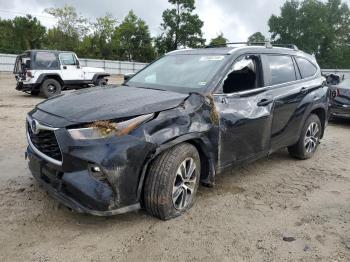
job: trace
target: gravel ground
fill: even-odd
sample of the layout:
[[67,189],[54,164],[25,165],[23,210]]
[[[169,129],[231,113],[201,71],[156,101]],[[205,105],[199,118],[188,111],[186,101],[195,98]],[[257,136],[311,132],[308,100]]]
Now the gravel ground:
[[[11,75],[0,74],[0,171],[0,261],[181,261],[341,261],[350,261],[350,121],[341,121],[331,122],[317,153],[313,159],[306,161],[297,161],[289,157],[285,149],[267,158],[246,166],[236,168],[218,177],[216,187],[212,189],[200,187],[196,205],[186,214],[178,218],[165,222],[150,217],[143,211],[107,218],[103,218],[73,213],[61,206],[54,200],[47,196],[31,177],[24,155],[26,145],[24,123],[26,113],[42,100],[14,90],[15,83]],[[117,82],[121,79],[113,78],[112,82]]]

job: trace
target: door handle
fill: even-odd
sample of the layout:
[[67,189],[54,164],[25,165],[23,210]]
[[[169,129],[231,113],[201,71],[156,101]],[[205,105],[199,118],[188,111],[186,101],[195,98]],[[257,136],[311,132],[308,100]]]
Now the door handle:
[[300,90],[301,95],[302,94],[304,94],[308,93],[308,88],[304,87]]
[[260,102],[259,101],[257,105],[260,107],[266,106],[272,103],[273,101],[273,99],[267,99],[266,98],[262,99]]

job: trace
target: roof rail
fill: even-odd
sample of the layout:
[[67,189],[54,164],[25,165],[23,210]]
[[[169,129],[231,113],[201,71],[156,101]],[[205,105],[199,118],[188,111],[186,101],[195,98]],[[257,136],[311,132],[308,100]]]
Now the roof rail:
[[272,44],[272,46],[281,47],[292,49],[296,51],[297,51],[299,50],[297,46],[294,44]]
[[223,44],[211,45],[204,47],[206,48],[225,47],[226,47],[229,45],[238,45],[257,46],[264,46],[267,48],[279,47],[283,47],[295,50],[296,51],[298,51],[299,50],[297,46],[293,44],[276,44],[272,43],[269,41],[266,41],[262,42],[230,42]]
[[209,45],[205,46],[205,48],[209,48],[222,47],[226,47],[228,45],[246,45],[249,43],[245,42],[226,42],[228,43],[219,44]]
[[193,48],[185,48],[181,49],[177,49],[172,51],[170,51],[165,54],[170,54],[182,51],[191,50],[193,50]]

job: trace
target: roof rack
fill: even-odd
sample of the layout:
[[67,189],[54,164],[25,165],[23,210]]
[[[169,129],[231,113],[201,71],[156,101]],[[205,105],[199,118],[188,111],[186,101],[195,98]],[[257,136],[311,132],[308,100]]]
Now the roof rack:
[[206,48],[225,47],[229,45],[238,45],[257,46],[265,46],[266,48],[281,47],[292,49],[296,51],[298,51],[299,50],[297,46],[293,44],[274,44],[269,41],[264,41],[266,42],[230,42],[223,44],[211,45],[204,47]]

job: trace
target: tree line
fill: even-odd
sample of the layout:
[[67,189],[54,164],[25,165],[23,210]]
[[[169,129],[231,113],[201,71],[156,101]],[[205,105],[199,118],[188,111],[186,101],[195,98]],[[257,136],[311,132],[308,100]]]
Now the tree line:
[[[101,59],[149,62],[169,51],[187,47],[193,48],[202,47],[206,44],[202,30],[204,23],[195,12],[195,0],[167,0],[172,6],[162,13],[161,33],[157,36],[152,38],[148,24],[131,10],[120,22],[110,12],[92,22],[78,13],[73,6],[65,6],[61,8],[51,8],[45,9],[45,13],[55,18],[57,22],[52,28],[45,28],[37,18],[30,15],[16,17],[12,19],[0,19],[0,52],[9,53],[19,53],[29,49],[46,49],[69,50],[74,51],[81,57]],[[348,5],[341,0],[329,0],[325,1],[313,0],[288,0],[282,5],[280,16],[272,15],[268,22],[272,43],[282,43],[295,44],[302,50],[314,54],[322,68],[350,68],[350,49],[349,45],[350,25],[350,13]],[[210,40],[208,44],[225,46],[228,41],[222,32],[215,38]],[[248,42],[264,42],[267,38],[260,31],[248,37]]]

